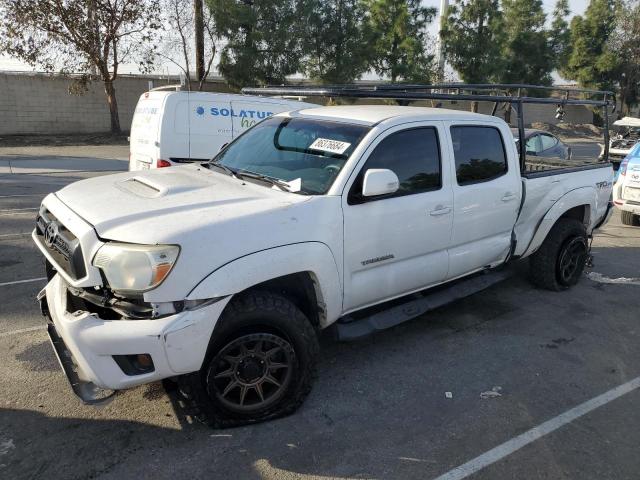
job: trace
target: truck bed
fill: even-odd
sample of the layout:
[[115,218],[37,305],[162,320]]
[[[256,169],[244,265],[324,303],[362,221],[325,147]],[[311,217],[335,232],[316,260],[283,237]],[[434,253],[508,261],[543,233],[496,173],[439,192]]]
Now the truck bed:
[[589,205],[585,220],[588,233],[606,213],[612,190],[613,172],[611,163],[595,162],[579,165],[524,172],[521,174],[523,185],[523,204],[515,228],[517,244],[514,256],[525,256],[533,252],[537,247],[533,241],[537,231],[545,221],[545,216],[557,203],[562,202],[570,206],[570,197],[581,196],[586,199],[583,203]]
[[595,168],[601,168],[603,165],[608,166],[611,164],[594,159],[582,157],[576,157],[569,159],[563,159],[552,157],[548,158],[531,156],[527,156],[523,176],[538,172],[575,171],[582,169]]

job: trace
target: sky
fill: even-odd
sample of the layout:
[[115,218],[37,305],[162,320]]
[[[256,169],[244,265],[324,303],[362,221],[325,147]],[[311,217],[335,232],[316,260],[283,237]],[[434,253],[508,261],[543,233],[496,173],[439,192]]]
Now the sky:
[[[4,55],[0,55],[0,71],[33,71],[33,68],[17,59],[11,58]],[[577,14],[582,14],[586,8],[589,0],[569,0],[571,12],[570,16]],[[178,75],[178,68],[167,62],[165,65],[159,64],[156,74],[165,74]],[[555,0],[543,0],[543,4],[549,19],[553,10],[555,4]],[[139,73],[135,65],[121,65],[120,69],[120,73],[124,74],[129,73]],[[438,10],[440,6],[440,0],[423,0],[424,6],[434,7]],[[437,38],[438,31],[439,17],[430,25],[430,33]]]

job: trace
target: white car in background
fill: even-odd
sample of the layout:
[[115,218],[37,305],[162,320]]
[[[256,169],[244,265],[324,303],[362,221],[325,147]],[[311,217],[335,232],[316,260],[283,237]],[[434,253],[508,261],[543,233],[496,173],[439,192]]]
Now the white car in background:
[[640,143],[636,145],[622,162],[618,171],[617,180],[613,188],[613,197],[614,205],[621,210],[621,217],[623,225],[632,225],[636,226],[640,225]]
[[130,140],[130,160],[129,171],[167,167],[178,164],[210,160],[224,145],[256,123],[277,113],[317,106],[294,100],[219,93],[179,91],[160,88],[143,93],[138,101],[132,122]]
[[640,118],[629,117],[625,117],[614,122],[613,127],[615,134],[610,140],[609,157],[609,161],[616,163],[623,161],[640,139]]

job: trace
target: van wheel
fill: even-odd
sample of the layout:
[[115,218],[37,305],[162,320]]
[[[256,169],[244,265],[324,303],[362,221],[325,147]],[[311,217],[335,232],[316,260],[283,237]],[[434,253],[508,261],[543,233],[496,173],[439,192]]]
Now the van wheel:
[[640,216],[636,215],[631,212],[626,211],[622,210],[624,211],[621,211],[621,219],[623,224],[625,225],[632,226],[636,226],[640,225]]
[[583,272],[588,254],[587,237],[584,225],[579,220],[568,218],[561,218],[553,227],[540,247],[530,258],[530,277],[533,284],[539,287],[554,291],[564,290],[576,284]]
[[270,292],[251,292],[235,299],[227,306],[214,333],[207,357],[200,371],[180,378],[180,392],[195,408],[195,417],[215,428],[225,428],[260,422],[291,414],[301,405],[311,389],[315,374],[316,360],[319,348],[316,333],[306,316],[287,298]]

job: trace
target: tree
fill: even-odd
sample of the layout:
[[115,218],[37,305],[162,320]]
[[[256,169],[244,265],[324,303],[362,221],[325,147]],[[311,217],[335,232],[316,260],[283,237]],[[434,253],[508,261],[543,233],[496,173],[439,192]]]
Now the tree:
[[295,0],[207,0],[215,23],[215,32],[227,42],[221,53],[219,70],[231,86],[238,87],[255,84],[272,84],[283,83],[288,75],[294,74],[300,70],[302,27],[300,20],[300,2]]
[[204,36],[204,31],[205,27],[204,22],[204,7],[203,0],[194,0],[194,26],[195,48],[196,78],[200,83],[201,86],[205,78],[205,62],[204,57],[205,53]]
[[615,0],[591,0],[583,16],[575,16],[571,22],[571,51],[566,66],[561,73],[569,79],[578,81],[581,86],[600,89],[612,89],[619,71],[619,60],[616,56],[608,47],[608,43],[615,26]]
[[[199,1],[185,0],[164,0],[162,5],[165,23],[167,27],[163,33],[162,48],[159,48],[157,54],[178,67],[182,71],[189,90],[194,90],[194,81],[197,82],[197,89],[202,90],[204,84],[210,73],[216,53],[216,45],[217,39],[214,26],[213,18],[209,11],[205,8],[202,13],[202,25],[199,27],[195,4]],[[199,56],[198,52],[199,47],[198,33],[200,27],[202,35],[203,50]],[[195,77],[191,69],[191,63],[195,58]]]
[[[457,0],[448,9],[441,33],[445,55],[448,61],[466,83],[484,83],[492,81],[498,76],[502,66],[502,57],[504,38],[502,13],[499,8],[499,0]],[[478,108],[478,102],[471,102],[471,110],[476,112]]]
[[571,34],[567,18],[570,13],[569,4],[568,0],[558,0],[553,11],[553,18],[549,32],[549,40],[551,49],[553,54],[554,66],[557,70],[561,71],[565,68],[570,54],[571,46]]
[[303,70],[309,78],[323,82],[335,84],[350,83],[361,76],[367,69],[369,47],[366,43],[364,18],[365,10],[361,0],[311,0],[306,2],[304,21],[306,28],[302,46],[304,51]]
[[503,20],[498,0],[456,0],[454,4],[449,7],[442,31],[443,45],[447,60],[458,73],[465,83],[484,83],[493,80],[501,69],[501,59],[503,40]]
[[552,83],[551,72],[553,68],[553,59],[551,47],[548,38],[548,33],[545,28],[546,17],[541,0],[502,0],[503,10],[504,40],[503,46],[501,68],[497,75],[497,80],[502,83],[520,83],[550,85]]
[[622,3],[616,13],[616,27],[611,36],[607,48],[618,58],[620,70],[618,80],[620,91],[620,98],[622,105],[622,115],[629,115],[632,106],[637,105],[640,92],[640,2],[636,0]]
[[114,83],[118,76],[120,63],[137,61],[142,72],[150,67],[154,55],[153,34],[159,27],[159,8],[156,0],[129,0],[124,2],[117,0],[3,0],[0,4],[0,14],[4,20],[0,30],[0,49],[34,66],[38,66],[48,71],[58,70],[63,73],[83,73],[72,87],[85,88],[90,79],[90,71],[95,70],[103,82],[111,119],[111,131],[116,134],[121,131]]
[[436,9],[423,7],[421,0],[367,0],[365,4],[368,11],[367,20],[367,26],[369,33],[368,47],[370,51],[370,65],[379,75],[389,78],[391,82],[404,81],[411,81],[423,83],[429,83],[435,70],[434,57],[427,49],[428,34],[427,29],[435,17]]

